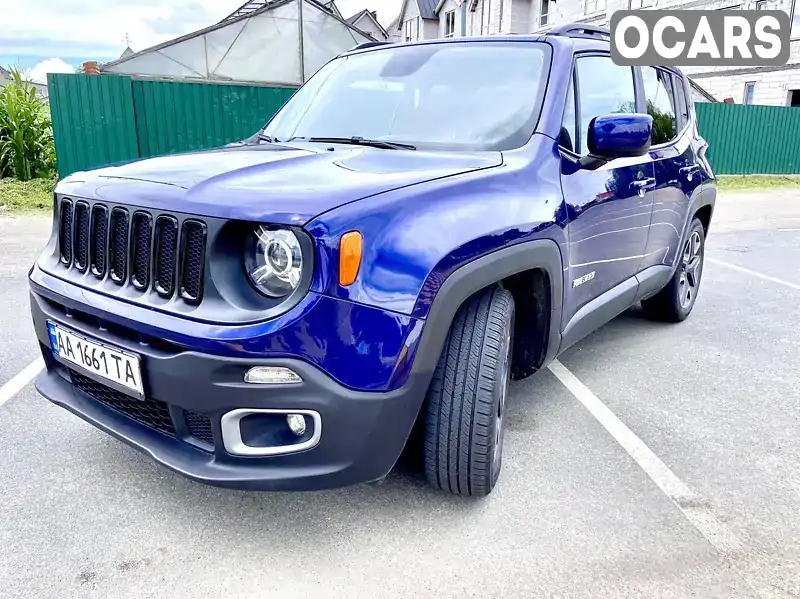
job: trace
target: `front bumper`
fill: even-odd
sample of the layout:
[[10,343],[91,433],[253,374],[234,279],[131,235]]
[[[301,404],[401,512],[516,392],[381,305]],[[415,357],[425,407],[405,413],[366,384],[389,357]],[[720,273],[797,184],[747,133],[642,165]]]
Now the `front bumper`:
[[[377,480],[388,474],[403,450],[422,403],[431,374],[412,373],[401,388],[388,392],[358,392],[344,387],[314,366],[296,359],[247,359],[180,351],[135,342],[110,328],[95,325],[91,320],[78,318],[32,291],[31,305],[34,324],[47,367],[37,378],[36,387],[42,395],[108,433],[147,454],[163,465],[194,480],[224,487],[254,490],[309,490],[338,487]],[[70,370],[54,358],[49,346],[46,320],[51,320],[86,336],[142,356],[143,375],[147,397],[165,403],[174,426],[170,433],[157,430],[120,412],[73,386]],[[238,408],[311,410],[321,414],[322,434],[317,446],[300,452],[268,457],[246,457],[230,455],[224,448],[220,426],[221,415]],[[288,385],[251,385],[243,382],[244,373],[253,366],[281,366],[290,368],[301,376],[303,383]],[[210,420],[213,443],[197,442],[187,427],[185,417],[186,411],[207,416]]]

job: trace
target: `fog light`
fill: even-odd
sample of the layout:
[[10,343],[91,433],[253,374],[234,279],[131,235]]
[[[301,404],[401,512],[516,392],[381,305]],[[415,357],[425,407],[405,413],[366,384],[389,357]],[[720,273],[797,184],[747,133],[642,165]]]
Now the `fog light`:
[[300,414],[288,414],[286,418],[287,424],[291,431],[298,437],[304,435],[306,431],[306,424],[304,416]]
[[295,384],[303,382],[301,377],[289,368],[282,367],[263,366],[251,368],[245,375],[243,380],[247,383],[256,384]]

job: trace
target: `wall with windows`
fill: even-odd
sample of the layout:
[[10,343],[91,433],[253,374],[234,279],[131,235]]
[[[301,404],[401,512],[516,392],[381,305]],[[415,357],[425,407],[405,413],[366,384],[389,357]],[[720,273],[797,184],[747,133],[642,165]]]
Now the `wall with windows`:
[[759,9],[795,11],[794,24],[791,37],[796,41],[791,41],[789,62],[779,69],[756,68],[745,69],[730,67],[693,67],[683,69],[700,85],[721,101],[732,97],[735,103],[745,103],[745,83],[754,83],[752,98],[752,104],[781,106],[790,105],[792,90],[800,89],[800,16],[796,15],[800,7],[800,0],[745,0],[739,3],[734,0],[718,0],[713,2],[706,2],[696,8],[725,8],[754,10]]
[[411,0],[405,3],[405,10],[401,17],[399,22],[401,37],[401,41],[414,41],[420,39],[420,26],[421,20],[418,6],[415,1]]
[[434,39],[440,37],[439,32],[439,22],[435,20],[423,20],[420,15],[419,8],[415,0],[409,0],[405,5],[405,10],[399,19],[400,41],[413,41],[429,39]]
[[[611,13],[615,10],[628,8],[628,0],[559,0],[554,3],[550,0],[548,26],[565,22],[583,22],[595,24],[604,24],[610,19]],[[532,24],[534,24],[533,32],[545,27],[539,25],[542,9],[542,0],[534,0]]]
[[[578,21],[596,24],[607,24],[614,10],[633,8],[666,9],[673,8],[705,10],[737,9],[754,10],[783,10],[793,15],[793,24],[791,54],[788,65],[780,70],[761,69],[738,69],[731,67],[720,67],[712,69],[707,67],[684,68],[685,72],[719,100],[733,98],[736,103],[743,103],[746,82],[755,82],[751,101],[755,104],[790,105],[792,90],[800,90],[800,0],[559,0],[554,4],[549,0],[548,26],[565,22]],[[542,12],[543,0],[535,0],[531,10],[531,32],[545,27],[539,25]]]
[[439,12],[439,26],[438,37],[442,38],[453,37],[461,37],[461,12],[462,8],[453,0],[446,0]]
[[[447,15],[452,10],[453,36],[461,35],[461,9],[466,10],[466,35],[475,36],[503,33],[532,33],[563,22],[583,22],[595,24],[607,24],[615,10],[633,8],[658,9],[676,8],[705,10],[726,9],[754,9],[783,10],[793,15],[791,54],[788,65],[779,69],[737,69],[730,67],[720,67],[713,69],[706,67],[684,68],[685,72],[720,101],[732,97],[736,103],[743,103],[746,83],[753,82],[752,99],[753,104],[790,105],[793,97],[791,92],[800,89],[800,0],[556,0],[462,0],[464,7],[459,7],[456,0],[447,0],[440,11],[438,22],[420,20],[416,2],[409,0],[403,20],[417,19],[421,34],[411,25],[413,39],[427,39],[448,36]],[[800,96],[800,91],[793,98]]]
[[464,0],[467,8],[466,21],[466,31],[469,36],[489,35],[509,32],[507,28],[510,22],[506,17],[506,13],[511,10],[511,6],[515,1],[528,2],[528,0]]
[[503,30],[512,33],[529,33],[535,29],[534,25],[535,11],[538,15],[537,8],[539,0],[507,0],[510,5],[505,12],[507,16],[507,23]]
[[690,74],[699,84],[721,102],[728,98],[733,98],[735,103],[744,103],[745,83],[754,83],[751,104],[782,106],[790,105],[793,90],[800,90],[800,66],[796,68],[786,70],[750,69],[742,69],[732,74],[723,74],[699,77]]

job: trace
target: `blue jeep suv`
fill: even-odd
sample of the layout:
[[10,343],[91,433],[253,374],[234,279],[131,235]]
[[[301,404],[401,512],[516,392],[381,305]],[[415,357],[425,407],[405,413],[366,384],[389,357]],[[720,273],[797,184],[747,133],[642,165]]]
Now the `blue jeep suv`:
[[36,381],[42,395],[188,478],[221,486],[256,490],[317,489],[382,480],[407,446],[418,449],[426,479],[437,488],[476,497],[490,493],[500,474],[508,381],[533,375],[571,345],[636,302],[653,318],[680,322],[692,311],[702,275],[704,244],[717,192],[698,131],[686,77],[678,69],[616,66],[610,58],[607,31],[571,24],[538,36],[465,38],[397,45],[366,44],[336,58],[320,69],[252,139],[222,149],[153,159],[71,175],[56,186],[52,237],[30,274],[32,318],[47,366]]

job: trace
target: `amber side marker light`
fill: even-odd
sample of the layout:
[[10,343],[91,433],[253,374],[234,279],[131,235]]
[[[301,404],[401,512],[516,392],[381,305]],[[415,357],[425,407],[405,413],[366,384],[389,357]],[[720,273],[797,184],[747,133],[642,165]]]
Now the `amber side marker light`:
[[339,281],[341,286],[347,286],[353,283],[357,276],[360,266],[362,251],[363,241],[361,233],[357,231],[350,231],[342,236],[340,242],[339,254],[340,258],[339,263]]

